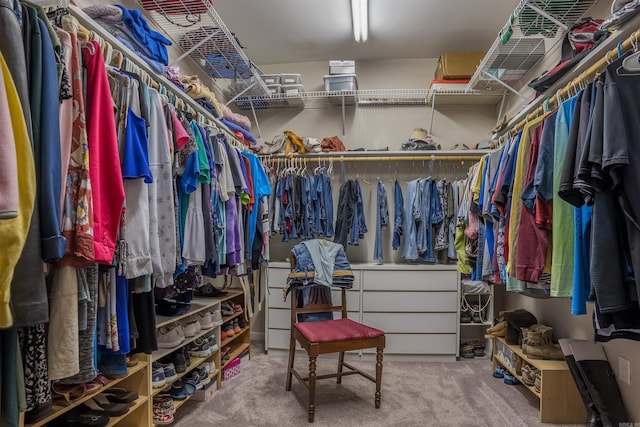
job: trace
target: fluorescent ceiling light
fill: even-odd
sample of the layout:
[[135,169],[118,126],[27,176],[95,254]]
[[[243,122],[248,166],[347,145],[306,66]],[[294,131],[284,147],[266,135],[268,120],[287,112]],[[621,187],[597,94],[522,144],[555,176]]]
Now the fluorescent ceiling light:
[[368,0],[351,0],[353,27],[354,37],[357,42],[366,42],[368,37]]

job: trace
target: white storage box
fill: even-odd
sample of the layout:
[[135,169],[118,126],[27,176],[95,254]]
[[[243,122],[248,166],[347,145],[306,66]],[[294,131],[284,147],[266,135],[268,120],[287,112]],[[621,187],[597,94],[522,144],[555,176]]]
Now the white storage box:
[[283,85],[300,84],[302,83],[301,74],[281,74],[280,77],[280,83]]
[[190,398],[196,401],[207,401],[212,398],[214,394],[214,390],[216,389],[217,383],[215,378],[211,380],[212,381],[201,390],[197,390],[195,394]]
[[282,93],[289,96],[295,96],[300,94],[305,91],[302,84],[288,84],[286,85],[282,85]]
[[338,74],[355,74],[355,60],[330,60],[330,67],[329,72],[331,75]]
[[269,84],[271,85],[267,85],[267,89],[268,89],[271,96],[280,95],[282,92],[282,85],[280,84]]
[[324,78],[325,87],[325,91],[329,92],[338,91],[353,91],[358,89],[356,74],[341,74],[339,75],[325,75]]
[[278,74],[263,74],[261,77],[264,82],[266,85],[281,84],[281,76]]

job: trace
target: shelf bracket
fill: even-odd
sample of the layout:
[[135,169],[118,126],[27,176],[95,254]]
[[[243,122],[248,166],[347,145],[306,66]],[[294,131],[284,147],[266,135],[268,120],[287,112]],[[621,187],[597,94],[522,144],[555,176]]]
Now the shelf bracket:
[[172,66],[176,64],[179,64],[181,60],[188,56],[194,51],[211,39],[217,35],[223,30],[218,30],[213,32],[204,38],[196,44],[186,51],[175,60],[173,62]]
[[342,120],[342,136],[345,137],[346,135],[346,111],[345,100],[345,96],[344,93],[341,97]]
[[554,17],[531,2],[529,1],[525,1],[525,6],[528,7],[545,18],[551,21],[566,32],[568,28],[565,24]]
[[507,90],[503,91],[503,95],[500,104],[499,112],[497,117],[496,126],[501,121],[504,109],[505,99],[506,101]]
[[494,75],[490,73],[485,70],[481,70],[484,75],[495,81],[502,86],[513,93],[520,97],[524,99],[528,98],[521,94],[516,90],[504,82]]
[[435,90],[432,94],[431,101],[431,112],[429,130],[429,135],[432,135],[432,129],[434,120],[435,110],[435,106],[436,94]]
[[253,115],[254,121],[256,125],[258,132],[258,136],[261,140],[262,138],[262,136],[260,127],[259,123],[255,110],[253,100],[250,96],[249,99],[252,113]]
[[[224,104],[227,106],[228,106],[252,88],[257,84],[255,81],[253,83],[244,89]],[[251,100],[251,97],[247,97],[250,98]]]

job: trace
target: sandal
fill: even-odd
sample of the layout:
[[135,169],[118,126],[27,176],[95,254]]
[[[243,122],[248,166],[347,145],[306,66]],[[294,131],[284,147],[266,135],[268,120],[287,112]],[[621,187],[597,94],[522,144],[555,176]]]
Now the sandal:
[[65,385],[57,383],[53,383],[51,387],[54,399],[59,398],[64,398],[67,405],[69,405],[83,398],[87,393],[87,384]]
[[461,348],[460,352],[460,356],[464,358],[473,358],[475,357],[474,350],[474,346],[472,345],[466,344]]
[[130,391],[123,388],[111,388],[100,394],[107,397],[107,399],[113,402],[118,403],[130,403],[134,401],[139,397],[138,393],[134,391]]
[[109,415],[105,411],[99,410],[92,410],[86,407],[80,406],[73,409],[62,416],[61,421],[65,424],[54,424],[57,425],[63,425],[67,427],[71,426],[76,427],[85,426],[102,427],[107,425],[110,419]]
[[126,414],[129,410],[129,405],[125,403],[114,403],[110,402],[106,396],[98,395],[92,398],[83,403],[89,408],[96,411],[100,411],[101,410],[105,412],[111,417],[115,417],[120,416]]

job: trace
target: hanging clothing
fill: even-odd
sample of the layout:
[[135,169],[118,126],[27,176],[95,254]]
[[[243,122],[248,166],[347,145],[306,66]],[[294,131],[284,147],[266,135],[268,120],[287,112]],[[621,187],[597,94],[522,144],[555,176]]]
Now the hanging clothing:
[[376,230],[373,259],[381,264],[383,260],[382,237],[382,230],[388,228],[389,224],[389,216],[387,194],[383,181],[378,180],[377,186],[376,209]]

